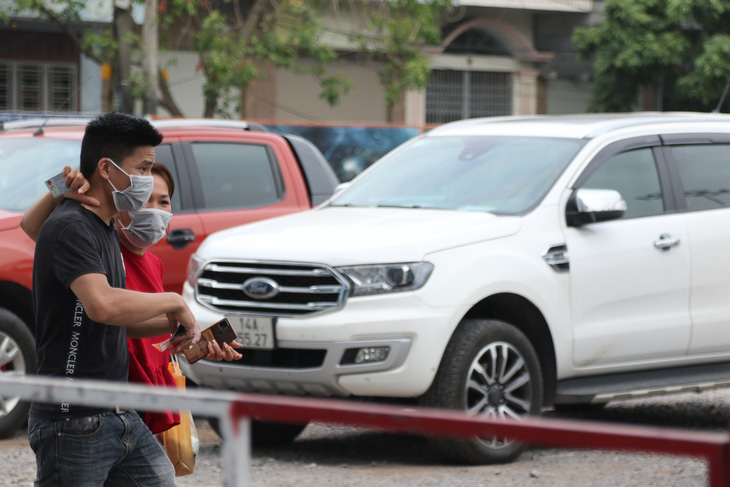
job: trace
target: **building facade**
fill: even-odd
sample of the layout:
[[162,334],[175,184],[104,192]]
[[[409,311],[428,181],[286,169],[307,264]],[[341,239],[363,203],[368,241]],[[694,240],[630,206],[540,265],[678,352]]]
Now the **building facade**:
[[[591,65],[576,59],[570,39],[574,27],[598,21],[600,2],[591,0],[463,0],[447,14],[442,26],[443,43],[425,49],[433,71],[426,90],[403,93],[403,103],[391,110],[386,106],[384,89],[377,78],[381,65],[364,57],[343,33],[353,28],[355,21],[340,16],[324,18],[325,38],[340,54],[339,59],[326,68],[333,73],[342,73],[353,82],[352,88],[334,108],[319,97],[320,89],[316,78],[265,65],[266,75],[238,95],[247,119],[301,123],[346,123],[428,125],[460,119],[487,116],[573,113],[585,111],[590,91]],[[48,23],[36,22],[29,18],[18,18],[0,27],[0,112],[39,113],[98,113],[102,111],[102,74],[100,66],[85,57],[69,36]],[[204,80],[196,52],[182,49],[160,51],[159,62],[166,67],[170,91],[186,117],[202,117],[204,104],[202,93]],[[111,21],[110,2],[88,2],[89,12],[75,28],[79,31],[92,25],[103,26]],[[231,110],[227,116],[238,119],[241,114]],[[168,115],[163,109],[159,109],[158,116]]]

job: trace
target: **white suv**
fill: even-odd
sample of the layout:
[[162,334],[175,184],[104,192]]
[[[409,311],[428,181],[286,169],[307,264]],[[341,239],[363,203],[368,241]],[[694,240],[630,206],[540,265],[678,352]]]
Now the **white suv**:
[[[497,418],[536,414],[549,405],[598,403],[656,393],[697,391],[730,384],[730,116],[693,113],[638,113],[625,114],[475,119],[444,125],[397,148],[354,180],[351,185],[314,210],[222,231],[209,237],[193,257],[184,295],[202,325],[229,316],[247,349],[238,363],[201,362],[185,368],[193,381],[204,386],[242,390],[327,396],[417,398],[422,405],[460,409]],[[501,437],[471,440],[434,440],[451,457],[470,463],[510,461],[523,447]],[[265,433],[291,440],[303,425],[268,425]]]

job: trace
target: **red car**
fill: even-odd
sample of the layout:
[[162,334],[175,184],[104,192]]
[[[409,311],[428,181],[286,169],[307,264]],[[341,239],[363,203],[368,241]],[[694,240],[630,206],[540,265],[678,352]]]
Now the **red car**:
[[[302,137],[269,133],[259,126],[236,121],[176,119],[152,122],[164,136],[163,142],[156,150],[156,160],[170,168],[175,180],[175,192],[171,202],[174,213],[167,238],[150,249],[165,262],[164,286],[167,291],[181,292],[189,258],[207,235],[221,229],[308,209],[330,197],[338,183],[336,176],[318,149]],[[0,373],[35,373],[34,325],[31,290],[34,244],[19,227],[23,212],[47,190],[43,181],[60,172],[65,164],[78,168],[80,145],[87,119],[7,122],[0,136]],[[0,437],[11,435],[26,419],[28,405],[17,398],[0,395]]]

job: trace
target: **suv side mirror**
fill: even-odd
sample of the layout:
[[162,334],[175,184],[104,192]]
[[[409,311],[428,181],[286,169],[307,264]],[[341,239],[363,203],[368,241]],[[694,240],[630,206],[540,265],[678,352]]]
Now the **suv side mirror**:
[[609,189],[579,189],[574,191],[569,200],[566,209],[566,223],[570,226],[579,227],[586,224],[612,220],[621,218],[624,214],[627,208],[627,204],[618,191]]

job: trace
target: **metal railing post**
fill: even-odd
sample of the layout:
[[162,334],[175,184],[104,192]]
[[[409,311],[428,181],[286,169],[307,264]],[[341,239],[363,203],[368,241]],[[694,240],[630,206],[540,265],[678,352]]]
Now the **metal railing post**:
[[223,487],[246,487],[250,479],[251,446],[250,431],[250,419],[244,416],[237,416],[232,408],[227,410],[227,414],[218,417],[223,444],[221,453],[223,470]]

